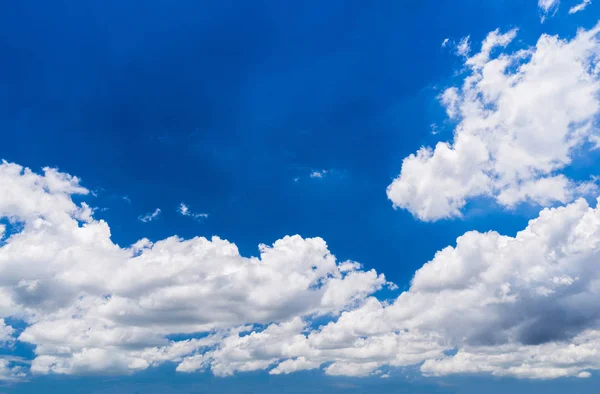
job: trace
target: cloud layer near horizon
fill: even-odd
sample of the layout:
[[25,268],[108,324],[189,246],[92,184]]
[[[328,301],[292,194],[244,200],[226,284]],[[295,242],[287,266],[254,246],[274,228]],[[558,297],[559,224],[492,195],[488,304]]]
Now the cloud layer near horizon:
[[[376,291],[389,284],[382,275],[351,261],[338,261],[321,238],[286,237],[270,245],[259,245],[260,257],[242,257],[234,244],[216,237],[185,239],[172,237],[152,243],[145,238],[124,249],[111,241],[109,223],[95,219],[91,207],[73,202],[72,195],[88,193],[76,177],[48,168],[40,175],[18,165],[4,162],[0,167],[0,217],[5,218],[0,249],[0,318],[22,320],[27,327],[20,333],[1,320],[0,339],[8,348],[17,341],[35,345],[35,355],[29,370],[9,359],[3,359],[3,378],[33,374],[128,374],[170,361],[182,372],[210,370],[220,377],[243,371],[267,370],[274,375],[321,367],[329,375],[361,376],[384,373],[385,368],[419,364],[424,375],[480,372],[529,378],[586,377],[600,366],[600,321],[597,306],[600,301],[600,208],[592,208],[582,198],[562,208],[546,209],[514,238],[494,233],[469,232],[458,238],[456,246],[441,250],[416,273],[409,289],[392,300],[377,299]],[[169,339],[175,335],[194,339]]]

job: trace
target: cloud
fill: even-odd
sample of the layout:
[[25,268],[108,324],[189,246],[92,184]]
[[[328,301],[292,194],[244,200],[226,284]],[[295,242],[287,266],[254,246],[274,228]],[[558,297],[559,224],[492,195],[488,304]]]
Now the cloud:
[[573,14],[584,10],[587,6],[591,4],[591,0],[583,0],[582,2],[570,8],[568,12],[569,14]]
[[469,54],[471,49],[470,42],[470,36],[469,36],[462,38],[459,42],[456,47],[456,51],[457,55],[465,57],[468,57]]
[[145,223],[152,221],[158,218],[161,212],[160,208],[157,208],[154,212],[139,216],[138,219],[139,220]]
[[197,219],[203,219],[208,217],[209,215],[206,213],[195,213],[191,212],[191,211],[187,205],[182,202],[179,206],[178,208],[178,212],[182,215],[184,216],[188,216]]
[[458,121],[452,141],[438,143],[434,148],[424,147],[404,159],[400,174],[387,189],[387,195],[396,208],[406,209],[421,220],[430,221],[461,216],[463,208],[469,200],[479,197],[490,197],[503,207],[510,208],[524,202],[545,205],[568,202],[597,188],[593,183],[572,181],[560,172],[569,166],[575,154],[583,151],[599,137],[594,124],[600,110],[600,82],[596,65],[600,51],[598,37],[599,25],[590,30],[580,30],[575,38],[568,40],[546,35],[541,36],[535,47],[511,52],[494,54],[510,44],[516,35],[516,29],[503,34],[497,30],[489,34],[482,44],[480,52],[464,59],[468,72],[461,87],[449,87],[440,97],[449,118]]
[[310,173],[310,178],[324,178],[325,176],[328,172],[327,170],[316,170]]
[[[260,245],[258,257],[241,256],[235,244],[217,237],[184,239],[172,237],[154,242],[144,238],[125,249],[111,242],[109,223],[94,218],[91,207],[73,202],[73,194],[87,194],[77,178],[48,168],[40,175],[18,165],[4,162],[0,167],[0,216],[19,226],[0,246],[0,317],[21,320],[26,328],[19,333],[1,320],[0,337],[4,343],[19,342],[34,345],[36,354],[29,367],[15,364],[14,360],[0,359],[0,379],[7,379],[16,374],[129,374],[167,362],[175,363],[180,373],[210,370],[217,377],[262,369],[278,375],[319,368],[329,375],[364,376],[381,374],[381,368],[419,365],[423,374],[432,376],[459,373],[480,373],[525,378],[586,377],[600,368],[600,315],[597,306],[600,301],[600,206],[590,207],[583,198],[561,208],[545,209],[513,238],[495,233],[469,232],[458,238],[455,246],[447,247],[416,272],[409,289],[390,301],[376,298],[377,290],[389,285],[384,276],[355,262],[337,260],[323,239],[287,236],[269,245]],[[168,339],[174,335],[188,335],[194,339]]]
[[368,375],[382,366],[402,366],[423,363],[420,370],[426,375],[444,375],[458,373],[481,373],[522,378],[544,379],[570,376],[587,377],[594,370],[600,369],[600,360],[597,349],[600,344],[600,314],[596,307],[600,297],[600,272],[597,267],[600,250],[600,207],[592,208],[582,199],[564,207],[545,210],[514,238],[494,233],[469,232],[459,238],[456,245],[442,250],[429,262],[416,272],[410,288],[390,304],[371,297],[359,307],[345,312],[338,319],[307,335],[290,340],[297,352],[283,354],[323,363],[334,359],[335,363],[326,368],[326,373],[359,376]]
[[544,23],[546,18],[549,16],[553,16],[556,12],[557,11],[560,4],[560,0],[538,0],[538,6],[540,10],[541,14],[541,22]]
[[455,54],[459,56],[467,58],[471,50],[471,45],[470,36],[466,36],[457,42],[448,38],[444,39],[441,45],[442,48],[449,48],[453,49]]
[[0,317],[0,343],[6,344],[10,343],[14,341],[14,337],[13,337],[15,330],[11,326],[6,324],[4,319]]
[[23,381],[26,377],[26,367],[28,364],[28,362],[18,357],[4,356],[0,356],[0,381],[6,382],[7,381]]
[[[0,197],[0,216],[21,225],[21,231],[12,233],[0,248],[1,301],[0,316],[23,320],[27,326],[17,339],[37,346],[30,370],[35,373],[126,373],[145,368],[158,362],[182,358],[182,354],[197,353],[202,343],[218,343],[220,351],[213,356],[211,365],[217,374],[225,374],[238,368],[229,363],[220,367],[216,360],[221,354],[228,363],[226,349],[237,329],[264,326],[263,336],[276,331],[276,327],[287,327],[284,333],[304,325],[303,318],[333,316],[358,304],[386,284],[385,278],[374,271],[362,270],[359,264],[349,261],[337,261],[321,238],[304,239],[298,236],[287,236],[270,245],[259,245],[260,257],[242,257],[235,245],[218,237],[183,239],[172,237],[152,243],[145,238],[125,249],[111,242],[108,223],[93,218],[93,211],[86,205],[73,202],[71,195],[87,193],[76,178],[50,168],[40,175],[18,165],[4,162],[0,167],[0,183],[4,191]],[[205,341],[169,341],[166,336],[176,334],[206,333],[210,337]]]

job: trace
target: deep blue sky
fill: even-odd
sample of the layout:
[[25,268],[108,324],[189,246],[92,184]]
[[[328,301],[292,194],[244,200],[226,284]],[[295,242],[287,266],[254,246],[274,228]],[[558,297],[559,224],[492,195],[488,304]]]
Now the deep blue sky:
[[[406,211],[394,211],[385,194],[386,187],[399,172],[402,159],[423,145],[446,139],[452,131],[435,96],[453,81],[460,60],[440,45],[445,38],[458,39],[469,34],[478,43],[491,29],[520,27],[519,40],[532,45],[542,32],[574,35],[576,26],[590,27],[599,19],[596,9],[572,16],[561,13],[541,26],[535,0],[299,1],[42,1],[21,0],[0,2],[0,157],[36,169],[49,165],[83,178],[83,184],[98,193],[90,204],[107,209],[96,214],[110,222],[114,240],[125,246],[144,236],[155,240],[175,234],[185,237],[218,235],[238,244],[243,255],[256,255],[258,243],[270,243],[287,234],[323,237],[337,258],[356,260],[385,274],[402,289],[408,285],[415,270],[466,230],[495,230],[512,235],[537,211],[524,209],[511,216],[498,209],[471,207],[465,219],[428,224],[416,221]],[[485,378],[450,378],[338,379],[310,373],[274,378],[262,373],[219,379],[206,375],[180,376],[167,367],[125,378],[43,378],[10,387],[10,392],[157,392],[200,393],[336,392],[429,393],[561,392],[593,393],[600,380],[540,382]],[[194,210],[211,214],[205,221],[192,221],[177,215],[176,208],[182,200]],[[160,207],[163,211],[160,222],[142,223],[136,217]],[[310,179],[311,170],[331,170],[325,179]],[[437,123],[442,132],[434,137],[430,132],[430,124]]]

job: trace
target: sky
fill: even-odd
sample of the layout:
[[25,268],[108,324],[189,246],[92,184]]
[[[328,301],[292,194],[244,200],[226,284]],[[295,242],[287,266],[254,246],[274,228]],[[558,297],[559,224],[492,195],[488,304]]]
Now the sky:
[[51,2],[26,0],[0,3],[0,359],[0,392],[127,393],[416,393],[596,393],[600,383],[600,210],[597,206],[600,159],[600,7],[595,0],[469,0],[280,2],[122,1]]

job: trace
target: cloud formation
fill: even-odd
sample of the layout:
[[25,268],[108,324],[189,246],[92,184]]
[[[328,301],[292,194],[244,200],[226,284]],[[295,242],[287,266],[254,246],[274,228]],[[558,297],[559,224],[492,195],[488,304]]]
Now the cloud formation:
[[517,35],[516,29],[502,34],[497,30],[489,34],[482,44],[480,52],[465,58],[466,76],[461,87],[450,87],[440,96],[449,118],[458,121],[452,142],[438,142],[434,148],[424,147],[404,159],[400,175],[388,186],[387,195],[395,207],[408,210],[418,219],[426,221],[460,217],[467,202],[478,197],[492,198],[502,207],[511,208],[525,201],[544,206],[572,201],[579,196],[595,192],[597,186],[592,182],[578,182],[570,179],[561,172],[571,164],[575,155],[598,144],[598,131],[594,123],[600,111],[600,87],[598,61],[600,24],[590,30],[582,30],[570,41],[547,35],[541,36],[535,47],[508,52],[503,51]]
[[541,22],[543,23],[548,16],[553,16],[556,12],[557,11],[560,4],[560,0],[538,0],[538,5],[541,15]]
[[323,178],[327,175],[328,171],[326,170],[315,170],[310,173],[310,178]]
[[37,374],[127,374],[172,361],[180,373],[210,370],[214,375],[225,376],[244,371],[268,370],[273,375],[320,368],[328,375],[362,376],[388,373],[389,368],[418,365],[425,376],[475,372],[531,378],[586,377],[600,367],[600,315],[596,307],[600,301],[600,207],[592,208],[583,198],[561,208],[546,209],[514,238],[494,233],[469,232],[458,238],[455,246],[443,249],[416,273],[409,289],[392,300],[377,299],[376,292],[389,284],[383,275],[352,261],[338,261],[322,239],[287,236],[269,245],[259,245],[259,257],[242,257],[234,244],[216,237],[185,239],[174,237],[152,242],[145,238],[124,249],[112,242],[108,223],[95,219],[90,206],[73,202],[72,195],[88,193],[76,177],[48,168],[40,175],[18,165],[4,162],[0,167],[0,215],[7,224],[0,250],[0,318],[23,321],[26,328],[20,332],[1,320],[0,339],[7,346],[17,341],[35,345],[35,356],[29,369],[11,359],[3,359],[3,377]]
[[177,211],[182,215],[185,216],[191,217],[197,219],[204,219],[210,216],[206,213],[195,213],[190,210],[189,206],[182,202],[178,207]]
[[138,219],[139,220],[145,223],[152,221],[158,218],[161,213],[161,212],[160,208],[156,208],[156,209],[154,212],[139,216]]
[[586,8],[591,4],[591,0],[583,0],[582,2],[578,4],[571,7],[568,12],[569,14],[573,14],[582,11]]

